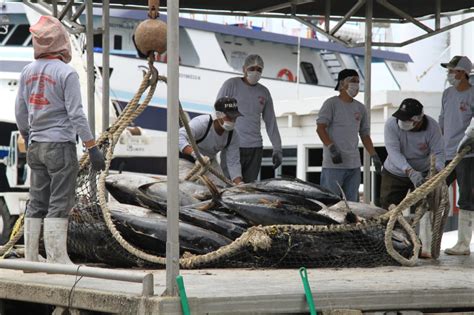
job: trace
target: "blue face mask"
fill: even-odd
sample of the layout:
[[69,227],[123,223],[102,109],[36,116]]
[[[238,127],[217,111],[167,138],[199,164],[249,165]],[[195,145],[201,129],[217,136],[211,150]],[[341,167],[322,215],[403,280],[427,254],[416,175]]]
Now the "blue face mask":
[[227,131],[230,131],[234,129],[235,123],[230,121],[225,121],[222,123],[220,123],[222,128]]

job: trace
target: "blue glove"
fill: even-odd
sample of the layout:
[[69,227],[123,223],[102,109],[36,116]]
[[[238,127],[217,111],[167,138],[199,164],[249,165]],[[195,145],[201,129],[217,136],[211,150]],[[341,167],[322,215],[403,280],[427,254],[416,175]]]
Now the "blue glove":
[[379,175],[381,174],[382,163],[377,153],[375,153],[375,154],[371,156],[373,164],[375,168],[375,173]]
[[415,187],[415,188],[421,186],[425,180],[425,179],[421,172],[416,171],[412,169],[411,169],[408,174],[409,178]]
[[282,151],[280,150],[273,150],[272,158],[273,168],[275,169],[279,167],[282,163]]
[[461,141],[458,147],[457,151],[458,153],[468,146],[470,147],[470,151],[467,152],[470,153],[474,151],[474,127],[469,127],[466,131],[465,135]]
[[96,145],[88,150],[91,164],[93,170],[98,172],[105,169],[105,162],[103,154],[97,147]]
[[344,161],[342,161],[342,156],[339,150],[335,144],[330,144],[328,148],[331,156],[332,162],[335,164],[340,164]]

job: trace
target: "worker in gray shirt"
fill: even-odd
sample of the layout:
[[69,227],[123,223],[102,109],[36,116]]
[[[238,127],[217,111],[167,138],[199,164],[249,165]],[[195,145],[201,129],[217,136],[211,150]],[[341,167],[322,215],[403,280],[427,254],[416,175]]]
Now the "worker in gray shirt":
[[359,93],[359,75],[354,69],[344,69],[338,75],[338,82],[334,90],[339,91],[339,95],[327,99],[319,112],[317,120],[317,132],[323,144],[323,161],[321,177],[321,185],[336,193],[341,194],[338,185],[342,187],[347,199],[353,201],[359,201],[359,186],[361,182],[361,164],[358,146],[358,134],[364,146],[371,156],[377,172],[379,173],[381,168],[381,162],[374,148],[370,135],[370,129],[365,106],[353,98]]
[[44,218],[44,241],[48,262],[72,264],[67,253],[67,238],[68,216],[75,202],[75,189],[79,166],[76,150],[76,132],[88,149],[92,170],[99,171],[105,168],[104,156],[97,147],[82,108],[78,73],[68,64],[71,59],[71,48],[68,34],[60,22],[54,17],[42,16],[38,22],[29,29],[32,35],[35,61],[24,67],[20,78],[18,93],[15,106],[17,126],[28,147],[27,154],[27,162],[31,170],[30,183],[30,198],[26,211],[24,235],[26,248],[25,255],[27,261],[38,261],[38,249],[41,227]]
[[[474,111],[474,88],[469,82],[469,75],[472,70],[472,62],[466,56],[455,56],[448,62],[440,65],[448,69],[448,81],[452,86],[443,91],[441,112],[439,117],[439,121],[444,137],[446,156],[447,161],[450,162],[456,155],[458,148],[468,144],[470,138],[473,123]],[[447,179],[448,186],[457,179],[459,190],[459,195],[458,204],[459,210],[458,223],[458,239],[456,245],[452,248],[446,249],[444,253],[452,255],[470,255],[470,244],[472,236],[472,226],[474,219],[474,152],[470,151],[459,163]]]
[[[435,167],[438,172],[443,169],[445,161],[444,148],[444,143],[438,123],[432,118],[423,113],[423,105],[416,99],[407,98],[403,100],[398,110],[386,121],[384,132],[384,141],[388,155],[383,166],[381,188],[381,206],[387,210],[391,204],[397,205],[404,199],[407,193],[422,184],[429,172],[431,161],[430,156],[434,155],[436,160]],[[430,213],[426,213],[420,224],[420,237],[422,241],[422,247],[421,258],[431,258],[431,236]]]
[[[211,115],[201,115],[192,119],[189,124],[192,134],[196,142],[200,153],[205,160],[210,159],[211,166],[219,171],[221,168],[217,163],[216,156],[219,152],[226,152],[227,159],[225,160],[225,164],[221,163],[222,169],[225,169],[229,175],[231,180],[236,184],[242,183],[242,177],[240,161],[239,142],[239,135],[234,132],[234,125],[238,117],[242,116],[239,110],[236,99],[227,97],[222,97],[217,100],[215,104],[215,113]],[[188,136],[184,127],[179,129],[179,145],[181,158],[192,162],[199,163],[196,159],[196,154],[189,142]],[[185,161],[180,160],[180,165],[183,165]],[[211,176],[214,182],[220,183]]]
[[[281,139],[276,120],[272,98],[268,89],[257,81],[260,80],[264,65],[262,58],[258,55],[249,55],[245,60],[243,67],[244,77],[237,77],[226,80],[218,93],[218,98],[225,96],[234,97],[237,101],[239,105],[239,109],[243,116],[237,120],[235,128],[240,137],[240,161],[242,168],[242,173],[244,182],[251,182],[257,179],[261,166],[263,150],[263,142],[261,132],[261,118],[263,118],[269,138],[273,146],[272,160],[274,169],[280,166],[282,162],[282,148]],[[221,155],[221,159],[225,161],[226,156],[225,152]]]

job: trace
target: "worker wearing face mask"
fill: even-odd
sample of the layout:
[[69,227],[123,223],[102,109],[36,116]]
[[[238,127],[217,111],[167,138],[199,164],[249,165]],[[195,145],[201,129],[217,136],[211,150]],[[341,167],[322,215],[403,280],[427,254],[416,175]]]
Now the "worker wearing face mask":
[[353,201],[359,201],[359,187],[361,180],[361,164],[358,146],[358,134],[364,146],[371,156],[377,173],[379,174],[382,164],[374,148],[370,135],[370,129],[365,106],[353,98],[359,93],[359,75],[354,69],[344,69],[338,75],[338,81],[335,90],[339,91],[339,95],[327,99],[319,112],[317,120],[317,132],[323,144],[323,165],[320,184],[337,194],[341,193],[337,185],[341,186],[348,200]]
[[[445,90],[442,97],[442,106],[439,118],[439,123],[442,129],[445,145],[447,164],[454,158],[457,152],[465,146],[469,145],[474,137],[473,133],[474,101],[474,87],[469,84],[469,75],[472,70],[472,64],[468,57],[462,56],[455,56],[447,63],[440,64],[441,66],[448,69],[448,81],[452,86]],[[459,197],[458,202],[459,212],[458,241],[454,247],[445,250],[445,254],[456,255],[470,255],[470,244],[472,236],[472,226],[474,219],[474,154],[473,149],[465,156],[456,167],[447,179],[448,186],[457,179],[459,190]]]
[[[216,155],[220,152],[227,152],[226,164],[221,166],[226,169],[232,181],[237,184],[242,183],[239,146],[239,135],[234,130],[235,123],[238,117],[242,116],[237,105],[237,101],[233,98],[227,97],[222,97],[217,100],[215,104],[215,113],[208,115],[201,115],[194,118],[188,123],[200,153],[205,160],[210,159],[212,167],[218,171],[222,171],[216,159]],[[179,129],[180,169],[185,169],[186,160],[198,164],[196,154],[189,142],[188,136],[184,127]],[[220,184],[218,180],[208,174],[214,182]]]
[[[391,204],[397,205],[404,199],[407,193],[422,184],[430,169],[431,155],[435,156],[436,160],[435,167],[438,172],[443,169],[445,161],[444,148],[444,143],[438,123],[432,118],[424,114],[422,104],[416,99],[407,98],[403,100],[398,110],[386,121],[384,132],[384,141],[388,155],[382,172],[381,193],[381,206],[387,210]],[[422,241],[422,252],[420,258],[431,258],[431,233],[429,213],[422,220],[420,227],[420,234]]]
[[[263,150],[263,142],[261,132],[261,119],[263,118],[269,138],[273,147],[272,159],[274,170],[282,164],[282,148],[281,139],[276,120],[272,98],[269,91],[266,87],[259,83],[264,67],[263,59],[258,55],[249,55],[245,60],[243,67],[244,77],[236,77],[225,81],[218,94],[218,97],[227,96],[234,97],[238,101],[239,109],[244,116],[237,120],[235,128],[240,138],[240,161],[242,168],[242,173],[244,182],[251,182],[257,179],[261,166]],[[228,155],[224,152],[220,157],[224,162]]]

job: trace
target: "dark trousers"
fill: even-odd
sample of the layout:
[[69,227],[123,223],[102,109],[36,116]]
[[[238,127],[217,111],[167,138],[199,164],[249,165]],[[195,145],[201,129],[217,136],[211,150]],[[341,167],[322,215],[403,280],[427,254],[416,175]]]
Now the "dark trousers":
[[[461,160],[461,161],[447,178],[446,181],[448,186],[452,184],[456,179],[459,187],[459,193],[458,206],[460,209],[474,211],[474,157],[469,157]],[[450,163],[452,161],[447,161],[446,165]]]
[[252,182],[256,180],[260,171],[262,161],[263,149],[261,146],[256,148],[240,148],[240,160],[242,172],[243,180],[246,183]]
[[401,177],[393,174],[384,169],[383,169],[382,173],[381,186],[381,192],[380,196],[381,208],[388,209],[391,204],[397,205],[404,199],[406,195],[409,191],[415,189],[412,183],[408,177]]

